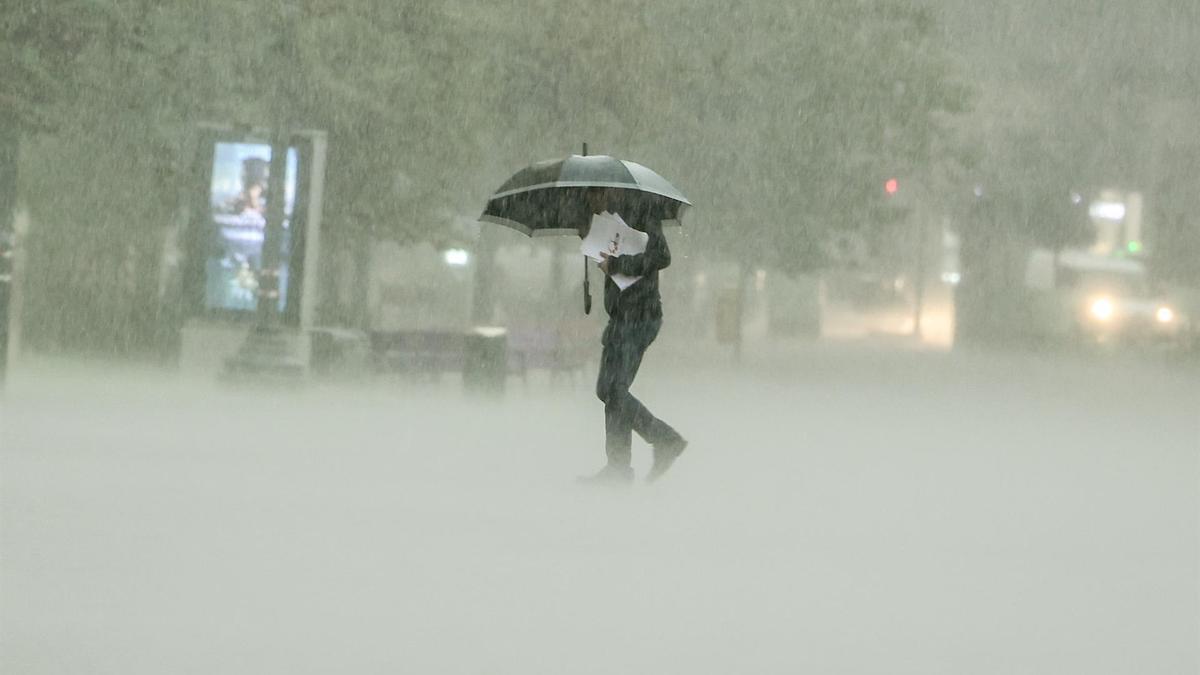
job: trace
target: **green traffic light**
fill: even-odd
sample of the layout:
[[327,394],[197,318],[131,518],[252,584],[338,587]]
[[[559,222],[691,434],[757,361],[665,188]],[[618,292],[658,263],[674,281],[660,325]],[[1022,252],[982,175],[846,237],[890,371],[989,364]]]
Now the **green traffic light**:
[[1142,251],[1143,246],[1140,241],[1130,241],[1127,245],[1127,249],[1129,253],[1138,253]]

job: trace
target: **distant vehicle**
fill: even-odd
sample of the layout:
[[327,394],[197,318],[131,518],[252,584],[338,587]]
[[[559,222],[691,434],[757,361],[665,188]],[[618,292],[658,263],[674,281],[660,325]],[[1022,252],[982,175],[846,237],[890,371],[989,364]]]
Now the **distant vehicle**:
[[1181,347],[1189,332],[1189,317],[1153,289],[1145,267],[1140,261],[1099,255],[1077,250],[1065,250],[1056,255],[1049,250],[1039,249],[1030,254],[1026,270],[1026,285],[1031,297],[1033,331],[1043,337],[1086,345],[1140,346],[1152,345]]

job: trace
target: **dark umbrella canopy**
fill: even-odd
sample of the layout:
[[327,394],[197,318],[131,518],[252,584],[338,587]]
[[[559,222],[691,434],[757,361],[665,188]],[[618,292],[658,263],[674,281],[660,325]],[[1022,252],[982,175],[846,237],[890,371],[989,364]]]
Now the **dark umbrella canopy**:
[[640,164],[603,155],[572,155],[567,158],[536,163],[518,172],[502,185],[490,199],[480,220],[506,226],[531,236],[575,233],[577,226],[590,217],[584,196],[586,188],[603,187],[617,189],[618,211],[634,210],[662,220],[666,225],[677,224],[690,203],[684,195],[660,175]]

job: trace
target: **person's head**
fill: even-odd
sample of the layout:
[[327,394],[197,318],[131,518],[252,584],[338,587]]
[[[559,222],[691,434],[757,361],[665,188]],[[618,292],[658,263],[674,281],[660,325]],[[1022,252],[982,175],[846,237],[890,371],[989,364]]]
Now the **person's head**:
[[592,187],[586,189],[586,199],[589,210],[593,214],[598,214],[611,209],[612,191],[610,188],[600,187]]

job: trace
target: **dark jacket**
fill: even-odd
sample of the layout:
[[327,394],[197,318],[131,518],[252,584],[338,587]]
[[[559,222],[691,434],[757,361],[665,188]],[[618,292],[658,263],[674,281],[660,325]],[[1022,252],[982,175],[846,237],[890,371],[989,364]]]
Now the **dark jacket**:
[[621,256],[609,259],[609,272],[631,276],[642,276],[639,280],[622,292],[611,278],[605,278],[604,308],[612,320],[660,320],[662,316],[661,296],[659,290],[659,271],[668,267],[672,259],[660,220],[648,219],[641,222],[631,222],[629,226],[649,234],[646,250],[641,254]]

